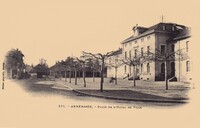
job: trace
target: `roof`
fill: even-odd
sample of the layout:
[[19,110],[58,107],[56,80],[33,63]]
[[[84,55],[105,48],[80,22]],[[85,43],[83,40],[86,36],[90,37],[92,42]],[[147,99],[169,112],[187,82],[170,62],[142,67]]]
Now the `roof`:
[[117,55],[122,54],[122,48],[120,48],[117,50],[112,52],[109,56],[113,56]]
[[[156,24],[148,28],[146,28],[139,26],[137,27],[139,31],[140,34],[137,36],[135,36],[133,35],[121,42],[121,44],[127,43],[129,42],[145,36],[156,32],[161,32],[174,34],[178,34],[180,31],[181,30],[186,28],[185,26],[176,24],[174,23],[161,23],[163,22]],[[172,30],[172,26],[174,26],[174,30]],[[141,32],[140,30],[142,29],[143,31]],[[136,27],[132,28],[135,29],[136,29]]]
[[172,39],[172,41],[175,41],[185,39],[191,37],[191,29],[187,28],[187,29],[182,30],[177,36]]

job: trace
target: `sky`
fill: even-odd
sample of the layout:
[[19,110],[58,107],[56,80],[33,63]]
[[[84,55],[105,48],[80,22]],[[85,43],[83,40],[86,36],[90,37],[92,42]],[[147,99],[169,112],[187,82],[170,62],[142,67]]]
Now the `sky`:
[[161,16],[165,16],[165,22],[171,22],[185,25],[190,27],[194,27],[193,21],[197,20],[198,10],[198,6],[195,1],[182,2],[171,0],[164,1],[156,0],[147,1],[121,0],[101,0],[97,1],[93,0],[86,0],[82,1],[72,0],[36,0],[32,1],[22,0],[8,0],[0,2],[0,32],[1,56],[5,55],[6,52],[12,48],[19,48],[25,55],[24,61],[28,64],[38,64],[40,59],[42,58],[46,59],[49,66],[53,65],[56,61],[65,59],[69,56],[80,56],[82,51],[97,53],[105,53],[111,51],[116,50],[122,45],[119,43],[133,34],[132,27],[137,24],[140,26],[149,27],[161,21]]

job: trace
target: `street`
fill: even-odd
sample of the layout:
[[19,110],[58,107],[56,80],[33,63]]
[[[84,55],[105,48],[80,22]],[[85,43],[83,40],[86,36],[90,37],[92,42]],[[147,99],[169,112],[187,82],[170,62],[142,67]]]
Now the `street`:
[[[64,99],[64,104],[70,105],[68,101],[75,103],[80,102],[85,104],[108,105],[115,105],[130,106],[149,107],[162,107],[179,106],[179,104],[171,103],[163,103],[145,102],[138,102],[122,100],[117,100],[101,98],[94,97],[90,96],[86,96],[75,92],[68,88],[62,83],[64,82],[56,81],[41,80],[35,79],[31,79],[29,80],[14,80],[11,82],[17,83],[16,86],[22,87],[23,91],[30,94],[33,97],[31,98],[37,97],[41,97],[45,98],[49,97],[53,97],[55,96]],[[6,88],[5,86],[5,92],[6,90],[7,86]]]
[[133,117],[130,113],[134,112],[135,114],[143,113],[147,112],[148,114],[149,109],[153,109],[157,111],[163,112],[163,108],[168,108],[164,110],[172,110],[170,108],[178,108],[182,107],[182,105],[166,103],[139,102],[106,99],[87,96],[81,95],[72,91],[61,84],[57,81],[49,81],[33,79],[31,80],[5,80],[5,89],[0,91],[0,102],[1,100],[0,112],[1,114],[0,119],[2,123],[1,126],[15,126],[26,127],[35,122],[32,126],[44,126],[50,122],[54,122],[53,123],[52,127],[55,127],[59,124],[65,124],[66,121],[74,124],[78,123],[74,119],[83,119],[85,115],[90,115],[89,121],[93,118],[94,112],[102,116],[106,113],[109,115],[113,115],[117,116],[116,112],[124,116],[128,114]]

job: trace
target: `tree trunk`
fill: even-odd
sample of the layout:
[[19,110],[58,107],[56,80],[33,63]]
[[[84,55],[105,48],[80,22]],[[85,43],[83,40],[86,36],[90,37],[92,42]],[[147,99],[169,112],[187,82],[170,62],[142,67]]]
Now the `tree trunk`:
[[77,71],[76,67],[74,73],[75,81],[75,85],[77,85]]
[[80,76],[81,72],[82,71],[78,71],[78,76],[79,80],[80,78],[81,74]]
[[95,73],[93,69],[93,82],[95,82]]
[[60,70],[59,75],[60,73],[59,77],[60,75],[60,81],[62,78],[62,74]]
[[133,84],[135,88],[136,84],[135,77],[136,75],[135,70],[135,66],[133,66]]
[[71,83],[71,79],[72,71],[70,69],[69,75],[69,79],[70,77],[69,83]]
[[85,76],[85,65],[83,68],[83,75],[84,87],[86,87],[86,83]]
[[117,67],[115,67],[115,85],[117,85]]
[[100,91],[103,92],[103,88],[104,74],[104,58],[102,58],[102,62],[101,71],[101,78],[100,87]]
[[168,90],[168,63],[169,62],[165,61],[165,81],[166,85],[165,83],[166,87],[166,90]]
[[65,71],[65,82],[67,82],[67,71]]

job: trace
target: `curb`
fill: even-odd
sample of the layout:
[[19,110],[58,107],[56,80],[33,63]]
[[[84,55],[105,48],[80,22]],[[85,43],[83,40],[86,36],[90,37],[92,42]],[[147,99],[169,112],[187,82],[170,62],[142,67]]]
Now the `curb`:
[[129,98],[115,97],[109,96],[99,95],[91,94],[80,91],[76,89],[71,88],[64,84],[61,84],[65,87],[73,91],[74,92],[84,95],[89,96],[100,98],[110,99],[117,100],[131,101],[140,102],[149,102],[164,103],[188,103],[187,101],[183,100],[174,100],[176,99],[172,100],[168,100],[162,99],[164,100],[156,99],[151,99],[135,98]]
[[119,100],[131,101],[142,102],[150,102],[165,103],[188,103],[188,102],[180,100],[165,100],[153,99],[149,99],[135,98],[127,98],[117,97],[107,96],[99,95],[91,94],[79,91],[75,89],[72,89],[73,92],[74,90],[74,92],[88,96],[92,96],[95,97],[108,99]]

